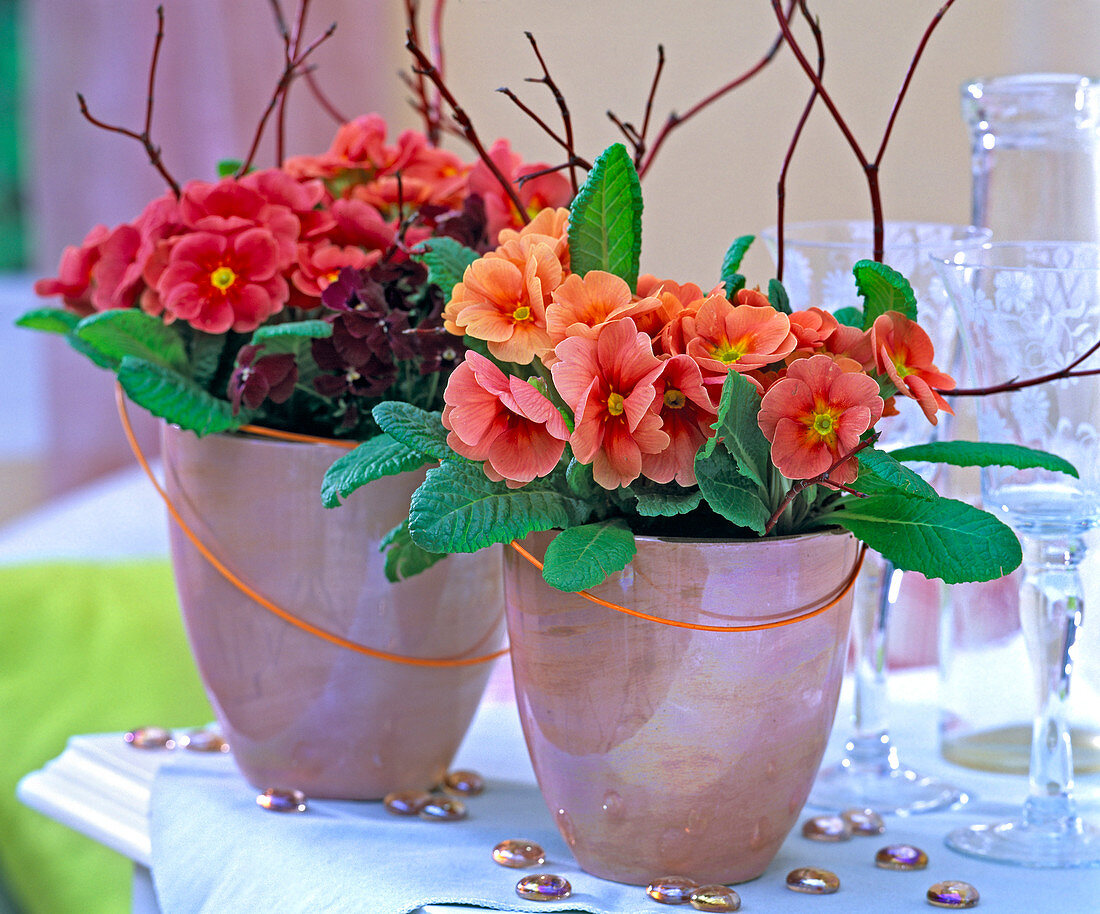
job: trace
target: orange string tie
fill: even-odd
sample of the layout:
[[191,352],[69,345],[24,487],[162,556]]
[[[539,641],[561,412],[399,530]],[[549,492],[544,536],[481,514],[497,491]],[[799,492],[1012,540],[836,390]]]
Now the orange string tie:
[[[373,658],[421,667],[459,667],[473,665],[493,660],[508,653],[508,647],[487,654],[469,658],[415,658],[383,651],[352,641],[305,620],[280,607],[235,575],[198,537],[185,521],[154,474],[139,445],[130,422],[121,386],[116,383],[115,392],[117,405],[124,433],[137,461],[162,499],[170,515],[201,555],[235,587],[266,610],[295,627],[330,643]],[[242,430],[262,436],[287,440],[355,447],[357,442],[333,440],[268,429],[258,426],[243,426]]]
[[[669,619],[644,613],[603,599],[586,590],[575,591],[577,595],[598,605],[645,620],[675,627],[708,632],[749,632],[776,628],[808,620],[827,611],[841,601],[851,589],[861,569],[867,546],[861,542],[852,570],[843,581],[837,594],[822,605],[806,612],[797,614],[788,618],[774,621],[741,625],[721,626],[699,624]],[[510,544],[514,550],[541,571],[544,565],[514,539]]]

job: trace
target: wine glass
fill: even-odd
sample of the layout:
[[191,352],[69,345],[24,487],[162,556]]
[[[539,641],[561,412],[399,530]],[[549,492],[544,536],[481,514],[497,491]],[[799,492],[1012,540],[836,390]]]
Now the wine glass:
[[[953,831],[946,840],[951,848],[978,857],[1031,867],[1079,867],[1100,865],[1100,829],[1079,817],[1075,804],[1072,752],[1067,716],[1071,676],[1085,606],[1080,572],[1091,534],[1100,524],[1100,376],[1056,377],[1059,371],[1076,362],[1076,371],[1100,370],[1100,357],[1089,352],[1100,339],[1100,246],[1091,243],[1025,242],[986,245],[980,252],[966,252],[936,263],[958,315],[964,352],[973,382],[981,388],[1011,382],[1007,391],[977,398],[978,431],[983,440],[1006,441],[1049,451],[1074,463],[1081,478],[1043,469],[983,468],[982,503],[1002,516],[1020,536],[1024,560],[1019,602],[1036,697],[1030,761],[1030,791],[1019,817],[1010,821],[975,825]],[[1020,386],[1020,382],[1055,374],[1055,379],[1033,386]]]
[[[887,694],[887,639],[890,616],[906,602],[922,602],[924,611],[938,610],[939,586],[916,573],[903,573],[877,553],[869,552],[857,581],[852,624],[852,648],[855,659],[852,729],[840,760],[822,767],[808,800],[811,805],[831,809],[858,807],[902,815],[932,811],[966,801],[964,791],[939,779],[923,775],[903,764],[890,735]],[[831,312],[848,307],[862,308],[852,269],[856,261],[872,258],[873,227],[869,221],[819,221],[786,225],[783,240],[783,283],[794,309],[816,306]],[[938,366],[951,369],[957,341],[954,310],[948,304],[930,254],[937,251],[978,250],[992,234],[986,229],[937,223],[887,222],[884,228],[884,262],[907,277],[918,300],[918,319],[933,341]],[[883,421],[881,447],[888,449],[928,442],[937,432],[914,401],[898,397],[898,415]],[[777,229],[771,227],[760,234],[777,264],[779,244]]]

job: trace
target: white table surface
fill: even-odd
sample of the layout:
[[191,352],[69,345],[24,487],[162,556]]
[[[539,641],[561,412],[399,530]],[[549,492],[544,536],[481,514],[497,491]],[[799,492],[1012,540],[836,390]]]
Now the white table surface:
[[[930,884],[948,878],[972,882],[982,894],[981,909],[989,911],[1082,914],[1100,911],[1100,870],[1037,870],[1005,866],[966,858],[947,849],[941,839],[950,829],[973,822],[996,820],[1015,813],[1027,790],[1026,777],[992,775],[948,765],[935,752],[935,712],[926,701],[906,701],[904,696],[934,694],[934,676],[929,670],[894,675],[892,690],[903,698],[895,703],[894,735],[904,760],[924,773],[948,777],[974,794],[972,802],[953,811],[887,820],[887,833],[880,837],[826,845],[808,841],[795,832],[787,840],[776,862],[762,878],[739,887],[744,911],[803,912],[810,906],[846,914],[930,911],[923,894]],[[64,753],[41,770],[27,775],[18,788],[22,802],[126,855],[138,865],[135,881],[135,911],[158,911],[146,869],[151,860],[148,813],[153,775],[166,753],[140,751],[127,746],[118,734],[75,736]],[[454,765],[475,768],[488,778],[534,781],[512,703],[499,700],[499,689],[482,705]],[[842,877],[841,893],[812,899],[783,889],[783,875],[794,865],[818,865],[835,871]],[[926,871],[900,874],[877,870],[870,862],[879,846],[901,842],[916,844],[928,853],[932,862]],[[1082,813],[1100,822],[1100,776],[1079,780]],[[827,760],[836,757],[847,728],[845,695]],[[471,908],[435,904],[422,909],[423,914],[456,914]],[[664,909],[648,900],[639,888],[639,905],[625,914]]]

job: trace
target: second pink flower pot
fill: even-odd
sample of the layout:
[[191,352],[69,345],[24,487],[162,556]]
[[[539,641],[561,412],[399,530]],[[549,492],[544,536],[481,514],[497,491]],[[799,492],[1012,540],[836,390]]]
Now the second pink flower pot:
[[[804,621],[759,631],[706,632],[640,619],[549,587],[530,563],[510,549],[505,554],[505,592],[517,702],[526,739],[545,802],[581,867],[596,876],[639,885],[673,873],[704,883],[738,883],[757,877],[766,869],[797,819],[815,777],[830,733],[843,675],[852,597],[843,588],[855,565],[859,544],[844,530],[802,536],[737,542],[701,542],[639,538],[637,556],[626,569],[592,592],[608,602],[674,621],[713,626],[749,625],[789,618],[836,600],[829,609]],[[532,534],[525,546],[540,557],[550,537]]]

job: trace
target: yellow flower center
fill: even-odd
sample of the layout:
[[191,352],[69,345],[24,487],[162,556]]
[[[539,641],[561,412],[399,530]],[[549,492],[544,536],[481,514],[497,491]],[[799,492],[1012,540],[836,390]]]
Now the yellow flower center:
[[899,377],[903,378],[912,373],[913,373],[905,363],[904,355],[899,354],[892,357],[892,361]]
[[665,406],[674,409],[680,409],[684,407],[686,403],[686,396],[679,390],[670,388],[664,392],[664,402]]
[[345,375],[347,382],[352,383],[358,380],[363,376],[354,368],[348,368]]
[[607,402],[607,408],[609,413],[614,416],[620,416],[624,411],[624,398],[617,393],[613,392],[609,396]]
[[211,273],[210,278],[211,284],[219,290],[224,291],[233,285],[237,277],[234,271],[230,267],[222,266],[216,269]]
[[526,321],[531,319],[531,310],[529,306],[521,305],[516,308],[513,313],[513,318],[517,321]]
[[745,354],[747,347],[743,342],[736,344],[727,340],[721,345],[713,347],[711,351],[713,357],[717,360],[727,365],[732,364],[740,360]]
[[831,436],[834,432],[834,418],[829,412],[819,412],[814,414],[812,427],[815,433],[823,438]]

